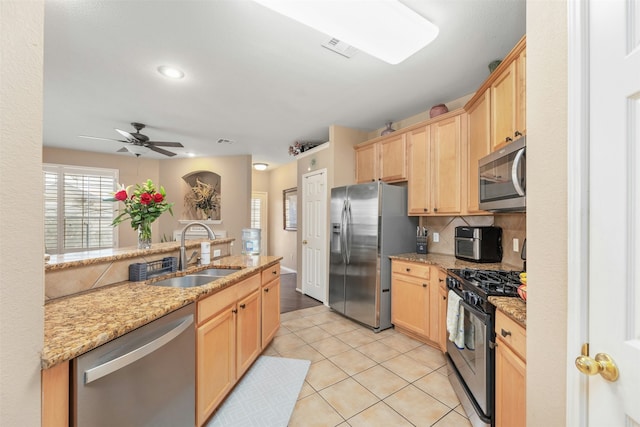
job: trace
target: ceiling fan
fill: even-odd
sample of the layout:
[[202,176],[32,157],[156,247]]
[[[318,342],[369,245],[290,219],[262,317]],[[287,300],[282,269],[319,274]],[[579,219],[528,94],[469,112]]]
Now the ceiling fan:
[[140,133],[141,130],[145,128],[145,124],[134,122],[130,124],[135,128],[136,131],[132,133],[115,128],[118,133],[124,137],[124,140],[120,140],[116,139],[79,135],[79,137],[91,139],[114,141],[129,144],[131,144],[131,148],[126,146],[117,151],[119,152],[130,152],[138,157],[143,154],[145,148],[167,156],[174,156],[177,154],[161,148],[158,148],[162,146],[167,147],[183,147],[182,143],[176,142],[150,141],[148,136]]

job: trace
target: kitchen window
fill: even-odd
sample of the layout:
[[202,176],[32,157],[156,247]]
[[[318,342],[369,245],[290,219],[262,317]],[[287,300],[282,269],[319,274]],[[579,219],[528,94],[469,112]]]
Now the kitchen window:
[[117,230],[110,225],[116,213],[117,205],[112,202],[104,202],[104,198],[111,197],[116,189],[118,178],[118,169],[109,169],[69,166],[65,165],[45,164],[43,168],[45,227],[45,252],[51,254],[59,254],[94,249],[111,248],[117,246]]

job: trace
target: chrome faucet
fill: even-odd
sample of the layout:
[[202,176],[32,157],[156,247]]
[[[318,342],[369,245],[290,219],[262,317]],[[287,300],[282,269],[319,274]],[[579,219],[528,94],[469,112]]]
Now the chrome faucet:
[[178,267],[179,271],[184,271],[187,266],[186,252],[185,243],[185,236],[188,229],[194,226],[201,226],[207,231],[209,239],[214,240],[216,237],[214,231],[210,227],[203,223],[199,222],[193,222],[184,227],[181,233],[180,259]]

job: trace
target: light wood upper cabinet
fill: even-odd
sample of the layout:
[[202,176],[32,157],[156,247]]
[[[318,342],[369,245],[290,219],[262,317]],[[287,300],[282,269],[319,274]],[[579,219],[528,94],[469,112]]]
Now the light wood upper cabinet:
[[378,158],[379,157],[378,150],[379,145],[374,143],[357,146],[355,147],[356,164],[356,183],[362,183],[376,181],[378,178],[379,173]]
[[431,177],[430,154],[429,156],[431,135],[429,126],[425,126],[408,132],[408,156],[409,164],[408,173],[409,177],[408,182],[408,215],[423,215],[431,213]]
[[408,191],[408,215],[442,215],[457,214],[461,213],[462,159],[463,135],[466,142],[466,113],[461,113],[408,132],[408,148],[409,168]]
[[516,124],[515,128],[517,133],[524,135],[526,135],[526,50],[523,49],[516,61],[516,74],[517,78],[516,83]]
[[404,133],[398,132],[397,133],[375,141],[377,142],[364,143],[355,147],[356,153],[356,182],[361,183],[370,182],[379,180],[387,182],[399,182],[407,180],[407,169],[406,136]]
[[490,116],[490,90],[486,89],[481,97],[467,109],[468,117],[467,166],[467,204],[466,208],[468,213],[473,213],[482,212],[479,208],[479,191],[478,160],[490,153],[490,127],[491,123]]
[[499,310],[496,313],[496,391],[495,396],[496,418],[496,427],[526,426],[526,330]]
[[492,151],[514,139],[516,123],[516,63],[512,62],[497,78],[491,86],[491,106],[492,128]]
[[526,60],[525,39],[523,38],[514,48],[496,70],[496,76],[490,76],[491,108],[491,151],[494,151],[504,145],[526,134]]
[[407,179],[406,143],[406,135],[403,133],[388,138],[379,142],[380,146],[380,158],[379,162],[380,166],[380,180],[387,182],[392,182],[403,181]]
[[431,159],[433,198],[432,203],[434,214],[455,214],[461,212],[461,196],[462,174],[461,170],[462,140],[462,135],[466,135],[466,114],[460,114],[448,119],[431,124]]

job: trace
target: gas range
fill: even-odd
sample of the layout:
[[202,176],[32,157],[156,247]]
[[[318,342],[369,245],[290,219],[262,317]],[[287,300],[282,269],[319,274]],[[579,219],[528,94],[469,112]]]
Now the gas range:
[[447,287],[457,292],[468,304],[488,311],[488,296],[494,296],[517,297],[517,288],[521,284],[519,278],[520,271],[494,270],[483,270],[467,268],[461,269],[448,269]]

